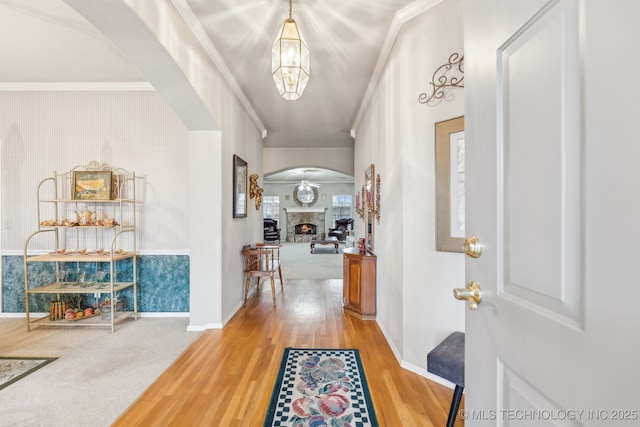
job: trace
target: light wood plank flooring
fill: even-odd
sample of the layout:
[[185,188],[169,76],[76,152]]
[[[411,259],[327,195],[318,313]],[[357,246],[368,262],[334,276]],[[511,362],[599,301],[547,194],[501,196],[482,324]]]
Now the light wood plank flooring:
[[[344,314],[341,308],[342,280],[285,280],[284,293],[277,285],[277,308],[272,306],[271,291],[268,282],[261,285],[258,293],[250,297],[246,307],[241,309],[222,330],[208,330],[182,354],[176,362],[119,417],[113,426],[262,426],[285,347],[359,348],[377,417],[381,426],[445,426],[453,390],[401,368],[375,321],[363,321]],[[464,424],[459,419],[456,426]]]

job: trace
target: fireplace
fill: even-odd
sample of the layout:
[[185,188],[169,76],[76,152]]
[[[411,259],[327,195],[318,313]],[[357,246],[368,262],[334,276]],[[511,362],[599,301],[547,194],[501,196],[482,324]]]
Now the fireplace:
[[299,224],[295,225],[294,230],[295,230],[295,234],[311,234],[315,235],[316,233],[316,225],[308,223],[301,223],[303,224]]
[[315,239],[320,239],[325,232],[326,223],[325,218],[327,208],[284,208],[286,215],[286,242],[309,242]]

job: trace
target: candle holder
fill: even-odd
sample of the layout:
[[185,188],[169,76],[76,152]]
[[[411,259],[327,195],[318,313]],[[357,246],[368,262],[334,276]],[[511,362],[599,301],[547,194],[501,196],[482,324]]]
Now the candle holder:
[[361,190],[361,192],[357,193],[356,194],[356,201],[355,210],[356,212],[363,221],[365,217],[366,204],[365,199],[365,192],[364,185]]
[[375,200],[375,204],[371,203],[367,203],[368,207],[372,214],[376,219],[379,225],[380,219],[380,177],[379,173],[376,177],[376,183]]

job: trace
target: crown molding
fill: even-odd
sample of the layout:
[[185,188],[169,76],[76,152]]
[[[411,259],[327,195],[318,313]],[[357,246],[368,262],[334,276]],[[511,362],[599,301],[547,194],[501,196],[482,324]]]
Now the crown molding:
[[355,140],[357,131],[365,111],[372,97],[398,35],[403,24],[418,16],[445,0],[417,0],[396,12],[391,24],[377,61],[359,110],[351,130],[350,134]]
[[206,32],[185,0],[171,0],[174,6],[196,38],[199,42],[206,53],[219,70],[223,77],[239,100],[260,131],[263,139],[267,137],[267,131],[259,117],[250,103],[223,59],[207,35]]
[[115,82],[111,83],[99,82],[66,82],[46,83],[24,82],[6,83],[8,82],[0,82],[0,91],[91,91],[156,91],[149,82]]

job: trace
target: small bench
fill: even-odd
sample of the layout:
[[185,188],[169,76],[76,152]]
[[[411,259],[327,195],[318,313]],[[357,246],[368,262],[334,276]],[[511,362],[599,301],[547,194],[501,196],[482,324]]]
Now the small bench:
[[335,248],[336,253],[338,253],[339,241],[337,237],[336,237],[331,236],[324,239],[317,239],[311,240],[311,244],[310,245],[311,249],[311,253],[314,253],[314,249],[316,244],[321,245],[329,245],[333,244]]
[[427,354],[427,371],[447,380],[455,384],[455,388],[451,406],[446,426],[453,427],[454,425],[459,405],[462,397],[464,386],[464,369],[465,347],[465,335],[461,332],[455,332],[450,335],[430,352]]

